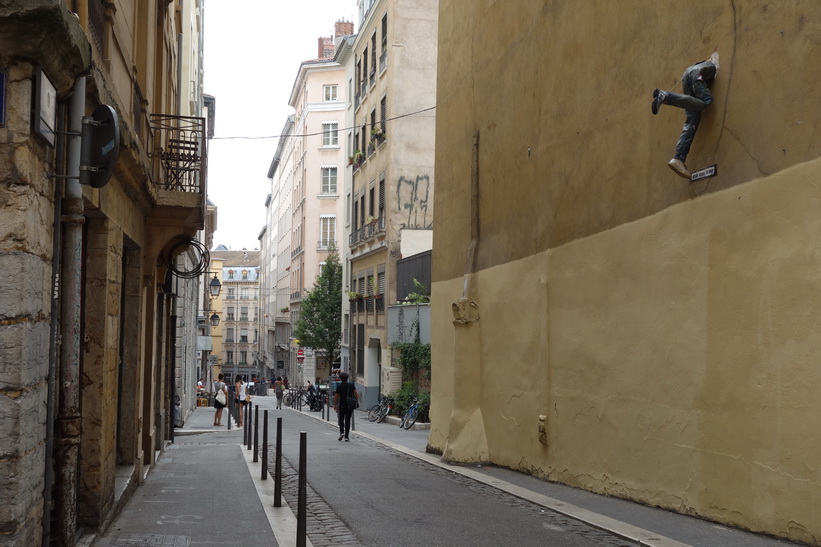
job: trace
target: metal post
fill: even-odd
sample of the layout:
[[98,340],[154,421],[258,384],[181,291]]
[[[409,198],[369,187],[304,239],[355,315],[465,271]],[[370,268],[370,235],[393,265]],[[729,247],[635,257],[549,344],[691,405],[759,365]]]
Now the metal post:
[[306,534],[307,526],[306,503],[307,493],[306,489],[307,441],[307,432],[301,430],[300,435],[299,468],[298,487],[297,533],[296,540],[297,547],[306,547]]
[[[227,397],[227,415],[228,413],[227,419],[228,423],[227,428],[229,431],[232,429],[233,407],[233,398],[229,390]],[[227,392],[227,386],[226,389]]]
[[251,429],[252,423],[252,411],[253,403],[249,403],[248,407],[245,414],[244,420],[246,431],[246,438],[247,450],[252,450],[252,434]]
[[274,479],[275,483],[274,492],[274,507],[281,507],[281,492],[282,470],[281,454],[282,446],[282,418],[281,416],[277,418],[276,446],[275,459],[275,472]]
[[258,440],[259,410],[258,404],[255,408],[254,424],[253,447],[253,462],[255,463],[259,461],[258,456],[258,451],[259,447]]
[[351,411],[351,430],[355,431],[356,430],[355,423],[355,409]]
[[262,451],[261,480],[267,480],[268,470],[267,461],[268,463],[268,408],[264,412],[263,432],[262,447]]

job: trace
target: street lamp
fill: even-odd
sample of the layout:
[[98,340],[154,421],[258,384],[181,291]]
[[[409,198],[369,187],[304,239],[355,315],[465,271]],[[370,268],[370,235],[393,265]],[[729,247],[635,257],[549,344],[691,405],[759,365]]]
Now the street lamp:
[[221,288],[221,284],[218,278],[216,273],[214,273],[214,276],[210,282],[209,287],[210,293],[213,298],[217,298],[219,296]]
[[209,322],[212,327],[216,327],[220,324],[220,319],[216,312],[215,312],[209,317]]

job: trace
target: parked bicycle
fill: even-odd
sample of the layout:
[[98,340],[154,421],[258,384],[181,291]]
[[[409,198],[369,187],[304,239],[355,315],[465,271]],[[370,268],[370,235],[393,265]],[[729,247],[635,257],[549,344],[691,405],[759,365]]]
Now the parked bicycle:
[[400,422],[400,428],[404,428],[406,430],[410,429],[414,425],[417,420],[418,414],[418,399],[414,398],[410,406],[402,418]]
[[368,414],[368,420],[371,422],[382,422],[389,413],[392,407],[392,402],[390,398],[386,396],[381,396],[380,402],[369,409]]

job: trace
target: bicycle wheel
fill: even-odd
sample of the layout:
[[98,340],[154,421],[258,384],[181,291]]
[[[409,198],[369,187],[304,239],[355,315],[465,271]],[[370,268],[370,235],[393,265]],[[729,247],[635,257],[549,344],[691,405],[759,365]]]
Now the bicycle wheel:
[[418,414],[418,410],[416,406],[412,406],[408,411],[405,416],[403,424],[404,429],[408,430],[414,425],[417,419]]
[[371,422],[376,422],[379,417],[381,406],[378,404],[371,407],[368,411],[368,420]]
[[384,420],[388,413],[389,409],[387,405],[380,409],[379,415],[376,423],[380,423]]

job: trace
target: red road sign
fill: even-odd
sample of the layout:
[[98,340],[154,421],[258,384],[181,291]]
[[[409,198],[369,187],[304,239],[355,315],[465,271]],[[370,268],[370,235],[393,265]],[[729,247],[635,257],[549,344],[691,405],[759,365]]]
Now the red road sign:
[[297,354],[299,356],[304,356],[304,350],[302,349],[298,349]]
[[298,363],[300,363],[300,364],[304,362],[304,356],[298,355],[297,358]]

